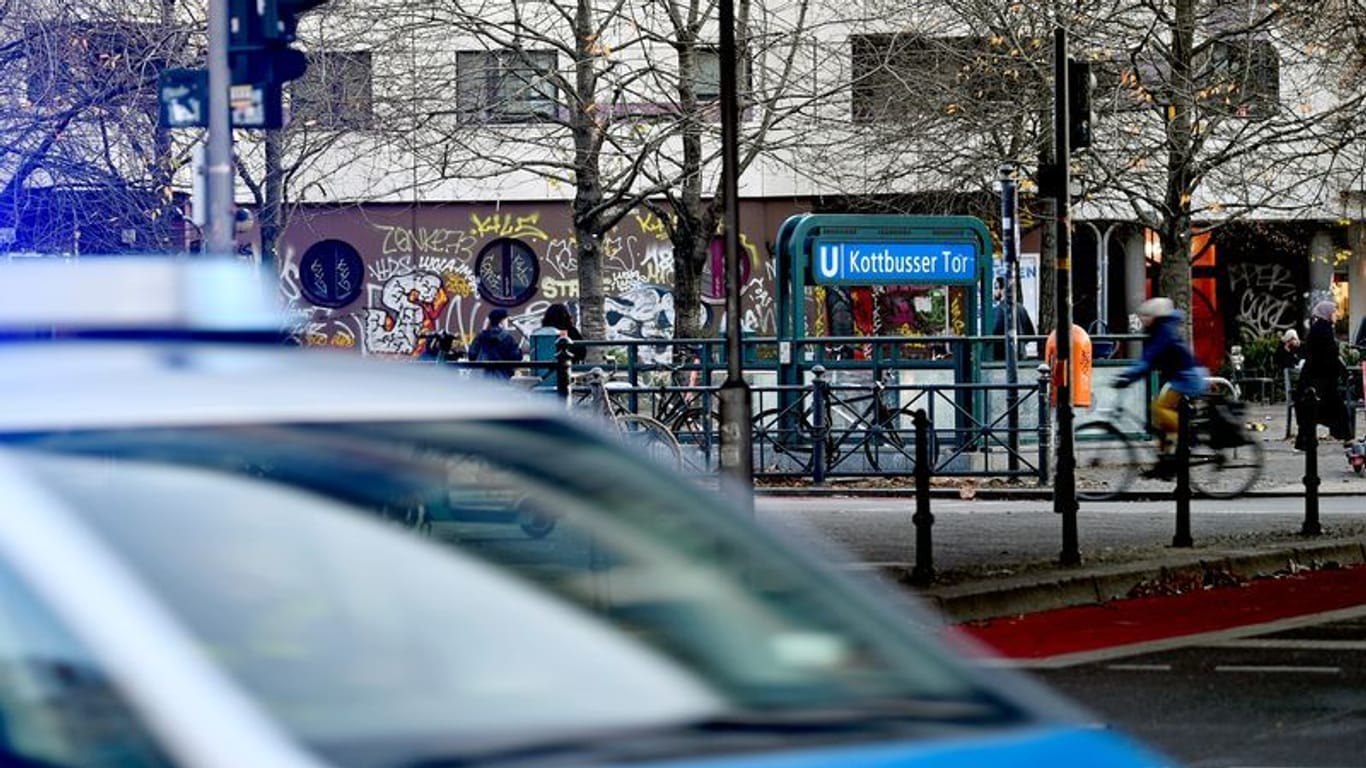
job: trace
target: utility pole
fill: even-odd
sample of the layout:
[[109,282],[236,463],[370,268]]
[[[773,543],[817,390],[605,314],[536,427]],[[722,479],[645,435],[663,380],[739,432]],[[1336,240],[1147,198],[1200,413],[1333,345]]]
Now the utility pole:
[[208,136],[204,173],[206,198],[204,253],[216,257],[229,257],[234,251],[234,216],[231,120],[229,110],[229,90],[232,78],[229,62],[229,0],[209,0],[208,33]]
[[1059,26],[1055,30],[1054,65],[1055,82],[1054,133],[1056,166],[1052,171],[1057,216],[1056,293],[1055,298],[1057,322],[1055,333],[1057,364],[1054,385],[1057,397],[1058,444],[1057,467],[1054,486],[1054,511],[1061,515],[1063,544],[1059,561],[1064,565],[1080,564],[1075,477],[1075,460],[1072,401],[1072,338],[1071,253],[1072,249],[1070,169],[1072,140],[1069,112],[1068,42],[1066,28]]
[[734,0],[720,0],[718,9],[720,29],[720,90],[722,134],[722,192],[724,199],[724,256],[726,279],[726,342],[727,376],[719,391],[721,414],[719,453],[723,491],[747,509],[753,509],[752,477],[751,392],[743,377],[742,321],[738,188],[739,155],[737,74]]

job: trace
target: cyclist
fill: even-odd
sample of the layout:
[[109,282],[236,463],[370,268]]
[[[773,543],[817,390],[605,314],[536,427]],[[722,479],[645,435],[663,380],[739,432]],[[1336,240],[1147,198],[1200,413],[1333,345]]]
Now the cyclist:
[[1147,478],[1168,479],[1174,478],[1176,461],[1173,452],[1179,421],[1178,407],[1181,397],[1199,397],[1207,391],[1208,370],[1199,365],[1181,333],[1184,316],[1167,297],[1156,297],[1146,301],[1137,308],[1137,313],[1146,333],[1142,358],[1120,374],[1114,383],[1117,388],[1123,388],[1141,379],[1151,371],[1157,371],[1161,388],[1152,404],[1151,413],[1158,453],[1158,464],[1143,473]]

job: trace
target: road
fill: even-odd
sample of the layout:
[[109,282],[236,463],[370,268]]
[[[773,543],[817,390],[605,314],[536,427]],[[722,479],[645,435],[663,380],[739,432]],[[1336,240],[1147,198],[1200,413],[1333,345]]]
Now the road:
[[1359,768],[1366,764],[1366,613],[1364,607],[1321,616],[1285,621],[1254,634],[1236,630],[1219,637],[1202,637],[1196,644],[1176,649],[1035,672],[1048,684],[1091,708],[1096,714],[1193,768],[1275,767],[1280,768]]
[[[932,534],[935,565],[939,571],[993,563],[1040,561],[1055,558],[1061,549],[1061,522],[1048,501],[934,499],[931,508],[934,519]],[[794,497],[759,496],[756,500],[757,517],[766,524],[806,538],[836,544],[833,557],[873,564],[910,564],[913,560],[915,532],[911,519],[915,507],[913,498]],[[1169,546],[1175,532],[1175,509],[1173,501],[1085,503],[1077,517],[1083,558],[1119,549]],[[1197,545],[1215,538],[1229,543],[1280,534],[1297,534],[1304,517],[1302,498],[1260,498],[1226,501],[1196,500],[1192,506],[1192,535]],[[1320,521],[1325,528],[1366,529],[1366,503],[1360,497],[1324,496],[1320,503]]]

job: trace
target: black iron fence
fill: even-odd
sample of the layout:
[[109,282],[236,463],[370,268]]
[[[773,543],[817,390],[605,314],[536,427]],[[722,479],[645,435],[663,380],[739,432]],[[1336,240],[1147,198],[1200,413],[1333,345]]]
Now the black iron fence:
[[[995,337],[851,337],[803,339],[785,343],[771,338],[745,338],[745,373],[753,391],[752,434],[755,477],[827,479],[913,475],[918,446],[913,414],[923,410],[927,423],[925,453],[935,476],[1020,478],[1049,483],[1052,428],[1049,376],[1037,357],[1022,360],[1012,383],[1003,364],[990,359],[1004,339]],[[685,471],[704,474],[718,472],[719,408],[715,391],[726,373],[722,339],[678,340],[584,342],[590,360],[570,366],[568,359],[511,363],[440,362],[470,371],[517,368],[515,380],[531,388],[554,391],[557,378],[562,388],[570,372],[602,368],[614,381],[608,394],[621,412],[650,416],[667,427],[678,442]],[[1129,363],[1119,352],[1137,348],[1134,336],[1107,336],[1092,340],[1105,355],[1095,361],[1098,379],[1106,368]],[[779,367],[794,360],[801,361],[799,383],[780,383]],[[1043,349],[1043,337],[1030,337],[1035,349]]]

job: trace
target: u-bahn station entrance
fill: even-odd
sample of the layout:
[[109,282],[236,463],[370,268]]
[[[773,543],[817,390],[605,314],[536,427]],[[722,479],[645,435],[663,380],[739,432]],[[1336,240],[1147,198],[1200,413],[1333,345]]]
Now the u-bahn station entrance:
[[[993,326],[991,234],[980,220],[970,217],[805,214],[788,218],[780,228],[776,245],[777,269],[776,387],[757,387],[756,445],[770,437],[780,457],[786,441],[790,454],[813,443],[830,475],[886,474],[913,470],[913,414],[922,409],[929,419],[936,475],[960,473],[1040,475],[1046,462],[1038,448],[1038,385],[1033,374],[1010,386],[988,335]],[[873,315],[878,327],[898,329],[899,334],[872,337],[850,333],[858,315]]]

